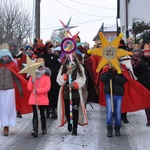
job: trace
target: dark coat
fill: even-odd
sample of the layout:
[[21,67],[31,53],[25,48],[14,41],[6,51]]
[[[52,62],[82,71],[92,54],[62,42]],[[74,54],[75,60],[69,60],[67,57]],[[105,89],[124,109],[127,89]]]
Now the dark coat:
[[104,88],[104,93],[106,94],[110,94],[110,80],[111,78],[112,82],[113,95],[122,96],[124,95],[124,85],[127,81],[127,80],[122,74],[118,74],[117,71],[112,71],[114,70],[110,69],[108,71],[104,73],[100,76],[100,80],[104,83],[105,83]]
[[150,90],[150,58],[147,58],[143,56],[143,61],[139,62],[138,66],[134,67],[133,66],[134,73],[137,77],[139,82],[145,87],[149,90]]
[[48,96],[50,100],[50,104],[52,107],[56,107],[57,105],[58,96],[59,90],[60,87],[56,81],[56,78],[61,65],[59,61],[58,60],[59,57],[56,55],[52,53],[53,54],[49,54],[45,52],[42,57],[43,59],[44,57],[45,63],[45,67],[48,67],[51,71],[51,88],[49,92],[48,91]]

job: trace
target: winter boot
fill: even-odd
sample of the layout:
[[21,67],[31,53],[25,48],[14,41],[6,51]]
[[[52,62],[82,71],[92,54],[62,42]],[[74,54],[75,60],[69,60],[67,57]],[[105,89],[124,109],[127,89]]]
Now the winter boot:
[[107,137],[112,137],[113,133],[113,129],[111,125],[108,125],[107,128]]
[[75,127],[73,127],[72,135],[75,135],[76,137],[77,133],[77,128]]
[[72,130],[72,124],[68,123],[68,131],[71,132]]
[[42,131],[42,134],[47,134],[46,125],[46,118],[41,118]]
[[3,134],[4,136],[8,136],[9,131],[9,127],[7,126],[5,126],[3,130]]
[[116,136],[120,136],[121,135],[120,132],[120,126],[115,126],[114,130],[115,128],[115,132]]
[[146,116],[147,120],[146,126],[150,126],[150,108],[146,108],[145,111]]
[[17,113],[17,118],[22,118],[22,116],[18,110]]
[[127,124],[125,123],[129,123],[129,122],[127,118],[127,113],[122,113],[121,116],[121,121],[122,119],[123,123]]
[[33,120],[33,130],[31,134],[31,136],[36,137],[38,137],[38,120],[39,119],[35,118]]
[[50,118],[55,119],[57,119],[57,115],[56,111],[54,107],[52,107],[52,117]]

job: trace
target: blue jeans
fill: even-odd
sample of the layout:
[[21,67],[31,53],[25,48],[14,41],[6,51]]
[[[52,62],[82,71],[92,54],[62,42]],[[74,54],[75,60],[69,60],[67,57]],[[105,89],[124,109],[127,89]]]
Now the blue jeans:
[[[113,100],[114,112],[115,122],[115,126],[120,126],[121,124],[121,110],[122,100],[122,96],[119,96],[113,95]],[[109,125],[113,125],[113,116],[111,100],[110,94],[106,94],[106,124]]]

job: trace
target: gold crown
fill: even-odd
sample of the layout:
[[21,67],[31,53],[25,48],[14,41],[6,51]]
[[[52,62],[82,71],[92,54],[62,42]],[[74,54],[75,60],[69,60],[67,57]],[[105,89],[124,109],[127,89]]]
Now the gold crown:
[[3,49],[8,49],[9,51],[9,45],[6,43],[4,43],[0,45],[0,50]]
[[139,44],[134,44],[133,46],[133,50],[141,49],[141,45]]
[[144,49],[142,50],[150,50],[150,48],[148,44],[147,43],[144,45]]
[[42,39],[38,39],[37,42],[37,44],[43,44],[43,40]]

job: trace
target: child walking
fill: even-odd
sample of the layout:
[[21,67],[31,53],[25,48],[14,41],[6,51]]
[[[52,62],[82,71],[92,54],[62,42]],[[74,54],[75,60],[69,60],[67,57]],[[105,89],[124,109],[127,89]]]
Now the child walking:
[[[31,91],[30,97],[29,100],[29,105],[32,105],[33,113],[33,121],[32,119],[33,126],[33,130],[31,134],[34,137],[38,137],[38,127],[39,123],[38,116],[38,110],[39,109],[40,110],[41,122],[42,134],[46,134],[47,133],[46,122],[46,114],[45,116],[46,106],[50,105],[49,104],[49,101],[47,93],[50,90],[51,86],[51,82],[49,74],[48,74],[44,65],[43,65],[36,69],[36,78],[35,80],[30,76],[27,87],[29,91]],[[37,105],[38,107],[38,108],[37,110]]]

